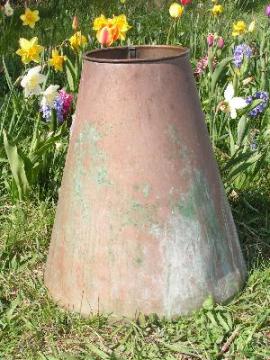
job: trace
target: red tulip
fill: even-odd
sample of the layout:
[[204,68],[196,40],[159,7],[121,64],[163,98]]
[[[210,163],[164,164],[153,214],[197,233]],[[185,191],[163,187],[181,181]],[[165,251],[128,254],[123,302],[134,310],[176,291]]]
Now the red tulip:
[[191,0],[180,0],[181,4],[184,6],[185,6],[191,3],[193,1]]

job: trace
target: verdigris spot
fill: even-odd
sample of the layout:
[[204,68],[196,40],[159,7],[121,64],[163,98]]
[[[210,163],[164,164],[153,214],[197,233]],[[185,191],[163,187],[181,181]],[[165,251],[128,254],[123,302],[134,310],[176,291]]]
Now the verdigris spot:
[[133,225],[137,227],[141,227],[149,225],[151,225],[156,222],[157,214],[157,206],[153,204],[143,204],[133,199],[132,199],[129,204],[128,203],[125,212],[122,217],[123,225]]

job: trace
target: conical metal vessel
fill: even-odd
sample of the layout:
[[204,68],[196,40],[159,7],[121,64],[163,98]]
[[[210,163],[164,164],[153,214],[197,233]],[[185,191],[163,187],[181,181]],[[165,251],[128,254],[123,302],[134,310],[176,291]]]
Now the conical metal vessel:
[[239,291],[245,279],[246,271],[235,226],[214,158],[199,101],[187,50],[181,47],[161,46],[140,46],[136,47],[100,49],[85,55],[75,120],[68,152],[49,252],[45,276],[45,281],[51,295],[61,306],[86,314],[101,312],[133,317],[136,312],[153,313],[168,317],[187,313],[201,306],[204,300],[211,294],[218,303],[226,301]]

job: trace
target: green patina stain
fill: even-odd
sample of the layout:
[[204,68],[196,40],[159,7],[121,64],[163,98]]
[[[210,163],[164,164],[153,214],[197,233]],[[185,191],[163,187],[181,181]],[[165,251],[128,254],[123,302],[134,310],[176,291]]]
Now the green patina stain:
[[145,184],[143,187],[142,191],[145,198],[146,198],[150,195],[151,187],[149,184]]
[[[73,193],[70,199],[70,211],[77,216],[76,220],[78,223],[87,224],[91,221],[91,204],[89,203],[87,194],[89,185],[88,183],[90,179],[99,185],[109,185],[110,183],[107,169],[106,168],[106,154],[99,148],[98,143],[102,138],[102,134],[97,130],[93,124],[86,122],[83,126],[74,143],[73,153],[74,159],[71,167],[69,168],[68,175],[70,183],[70,189]],[[72,239],[76,239],[76,227],[66,226],[65,231],[71,233],[65,238]]]
[[92,175],[95,180],[96,183],[100,185],[111,185],[111,183],[108,177],[108,173],[106,168],[101,166],[100,168],[95,169],[95,170]]
[[135,258],[135,263],[139,266],[143,263],[143,259],[139,256]]
[[133,199],[130,204],[127,205],[126,211],[123,215],[122,220],[123,218],[123,222],[122,225],[124,226],[128,225],[132,225],[136,227],[141,227],[151,225],[156,222],[157,214],[157,205],[151,204],[142,204],[139,202]]
[[172,210],[177,211],[181,215],[189,219],[193,219],[197,218],[199,206],[203,205],[203,209],[207,214],[208,216],[211,215],[210,217],[216,216],[213,204],[210,198],[209,191],[205,180],[201,174],[197,172],[193,175],[191,188],[187,194],[181,195],[177,201],[173,201],[173,193],[170,198]]
[[144,197],[146,198],[150,195],[151,189],[151,185],[146,183],[142,183],[144,184],[137,184],[133,185],[133,189],[138,192],[142,192]]
[[192,196],[189,197],[191,198],[189,198],[184,201],[182,200],[184,199],[179,200],[178,204],[176,206],[179,213],[183,216],[190,219],[193,219],[195,215],[194,200]]
[[224,273],[228,273],[229,269],[228,259],[230,258],[230,250],[227,245],[226,236],[226,229],[219,223],[213,200],[210,195],[209,187],[205,178],[198,170],[193,176],[192,185],[187,195],[181,196],[174,204],[172,209],[188,220],[196,222],[197,221],[202,225],[201,230],[208,244],[214,251],[221,264]]
[[[86,176],[89,174],[91,179],[98,185],[111,185],[111,181],[109,179],[107,167],[106,162],[107,158],[105,153],[99,146],[98,142],[102,139],[102,135],[90,122],[86,122],[82,131],[75,145],[75,151],[77,155],[76,160],[76,164],[77,168],[75,172],[76,174],[80,173],[82,176]],[[90,166],[87,170],[84,165],[84,160],[88,155],[90,159]],[[89,150],[89,154],[85,152]]]
[[88,139],[89,139],[94,143],[98,142],[102,137],[101,135],[96,128],[92,125],[88,123],[87,124],[86,129],[86,133],[84,133],[87,138]]
[[168,133],[171,140],[174,144],[180,145],[180,141],[177,128],[176,128],[175,124],[169,124],[168,127]]
[[138,184],[134,184],[133,187],[134,190],[136,191],[140,191],[140,185]]
[[181,135],[175,124],[168,124],[167,131],[168,138],[171,144],[175,145],[173,146],[172,146],[170,154],[168,156],[169,159],[174,161],[177,160],[181,160],[181,172],[182,174],[186,173],[187,176],[191,176],[189,174],[191,166],[190,165],[191,154],[190,151],[190,146],[186,146],[185,141],[185,139],[181,138]]

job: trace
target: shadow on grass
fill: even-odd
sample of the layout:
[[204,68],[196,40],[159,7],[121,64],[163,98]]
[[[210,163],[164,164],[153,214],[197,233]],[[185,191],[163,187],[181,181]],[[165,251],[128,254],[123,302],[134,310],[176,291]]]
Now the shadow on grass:
[[269,194],[263,193],[259,190],[255,191],[249,191],[240,193],[238,198],[234,200],[231,204],[234,217],[237,226],[241,244],[247,264],[249,270],[260,267],[263,262],[270,259],[270,199]]

